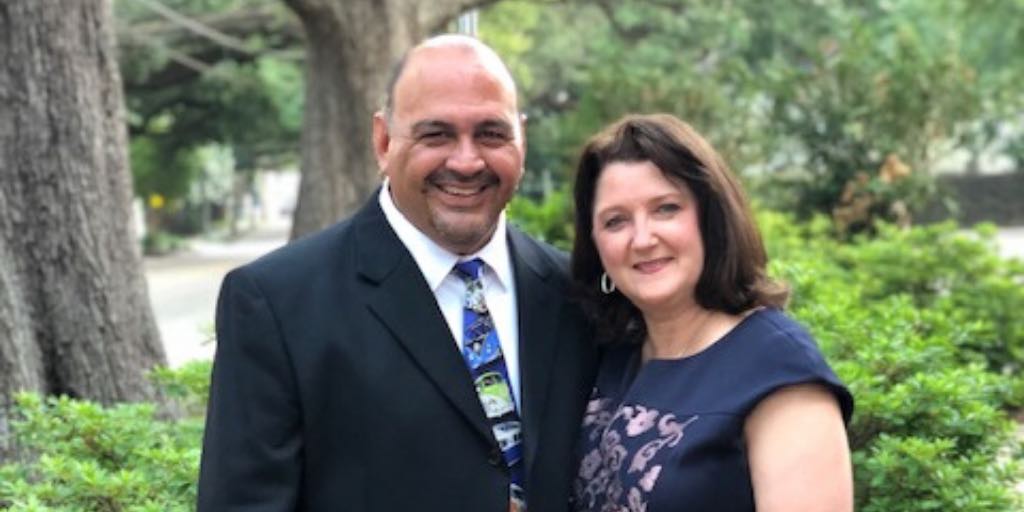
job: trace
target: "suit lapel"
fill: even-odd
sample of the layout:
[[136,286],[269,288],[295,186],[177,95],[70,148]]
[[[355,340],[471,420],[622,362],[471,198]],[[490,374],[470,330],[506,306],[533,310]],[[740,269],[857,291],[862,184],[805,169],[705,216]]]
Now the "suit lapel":
[[356,217],[358,273],[372,284],[366,298],[367,305],[401,344],[410,356],[450,402],[486,440],[494,439],[487,422],[468,371],[452,340],[451,333],[421,272],[386,220],[374,195],[372,200]]
[[[525,460],[530,464],[535,461],[540,439],[542,417],[544,413],[555,353],[559,323],[565,301],[564,294],[548,281],[553,278],[552,262],[542,254],[536,244],[519,231],[509,228],[512,261],[515,274],[519,322],[519,339],[522,404],[521,418],[524,426]],[[528,465],[527,474],[531,471]]]

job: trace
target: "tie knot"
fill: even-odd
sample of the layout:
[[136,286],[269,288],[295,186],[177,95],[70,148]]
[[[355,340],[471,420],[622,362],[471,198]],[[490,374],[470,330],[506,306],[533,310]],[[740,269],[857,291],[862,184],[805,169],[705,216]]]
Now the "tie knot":
[[485,263],[479,258],[475,258],[473,259],[456,263],[454,270],[458,276],[465,280],[475,280],[479,279],[481,271]]

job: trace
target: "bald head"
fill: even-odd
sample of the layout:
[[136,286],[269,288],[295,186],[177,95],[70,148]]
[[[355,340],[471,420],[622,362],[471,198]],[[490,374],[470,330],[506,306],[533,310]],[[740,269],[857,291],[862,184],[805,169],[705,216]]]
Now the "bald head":
[[454,61],[464,64],[472,64],[483,69],[512,93],[515,101],[516,88],[514,79],[502,60],[494,50],[476,38],[458,34],[444,34],[427,39],[405,53],[394,67],[387,83],[386,95],[383,110],[386,116],[390,119],[395,109],[397,91],[400,82],[412,75],[423,73],[443,73],[447,63]]

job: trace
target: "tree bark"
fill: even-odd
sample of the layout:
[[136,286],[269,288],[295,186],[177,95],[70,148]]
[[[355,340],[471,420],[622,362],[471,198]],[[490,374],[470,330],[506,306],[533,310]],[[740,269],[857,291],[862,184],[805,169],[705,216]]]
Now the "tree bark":
[[293,239],[328,226],[355,210],[379,183],[371,142],[371,118],[383,99],[387,77],[393,64],[409,48],[465,10],[492,3],[496,0],[438,0],[427,2],[412,0],[284,0],[300,18],[306,34],[307,58],[305,112],[302,140],[302,175],[291,235]]
[[[8,404],[12,391],[24,390],[86,398],[105,403],[159,398],[145,374],[154,366],[166,361],[146,291],[139,248],[131,226],[131,179],[128,166],[122,89],[115,53],[109,0],[5,0],[0,3],[0,411]],[[0,436],[6,420],[0,415]]]

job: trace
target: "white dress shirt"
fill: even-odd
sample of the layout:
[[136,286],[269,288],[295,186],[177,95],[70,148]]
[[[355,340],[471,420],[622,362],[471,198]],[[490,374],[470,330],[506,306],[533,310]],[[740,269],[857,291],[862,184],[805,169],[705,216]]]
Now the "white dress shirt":
[[506,221],[504,211],[500,214],[494,234],[489,242],[474,254],[460,256],[442,247],[416,228],[397,208],[389,194],[389,183],[386,179],[379,195],[379,202],[389,224],[412,256],[434,295],[438,305],[451,331],[456,348],[461,358],[463,339],[462,319],[465,284],[461,278],[452,274],[452,269],[457,262],[480,258],[485,264],[482,277],[485,300],[499,339],[517,409],[521,410],[516,291],[506,234]]

